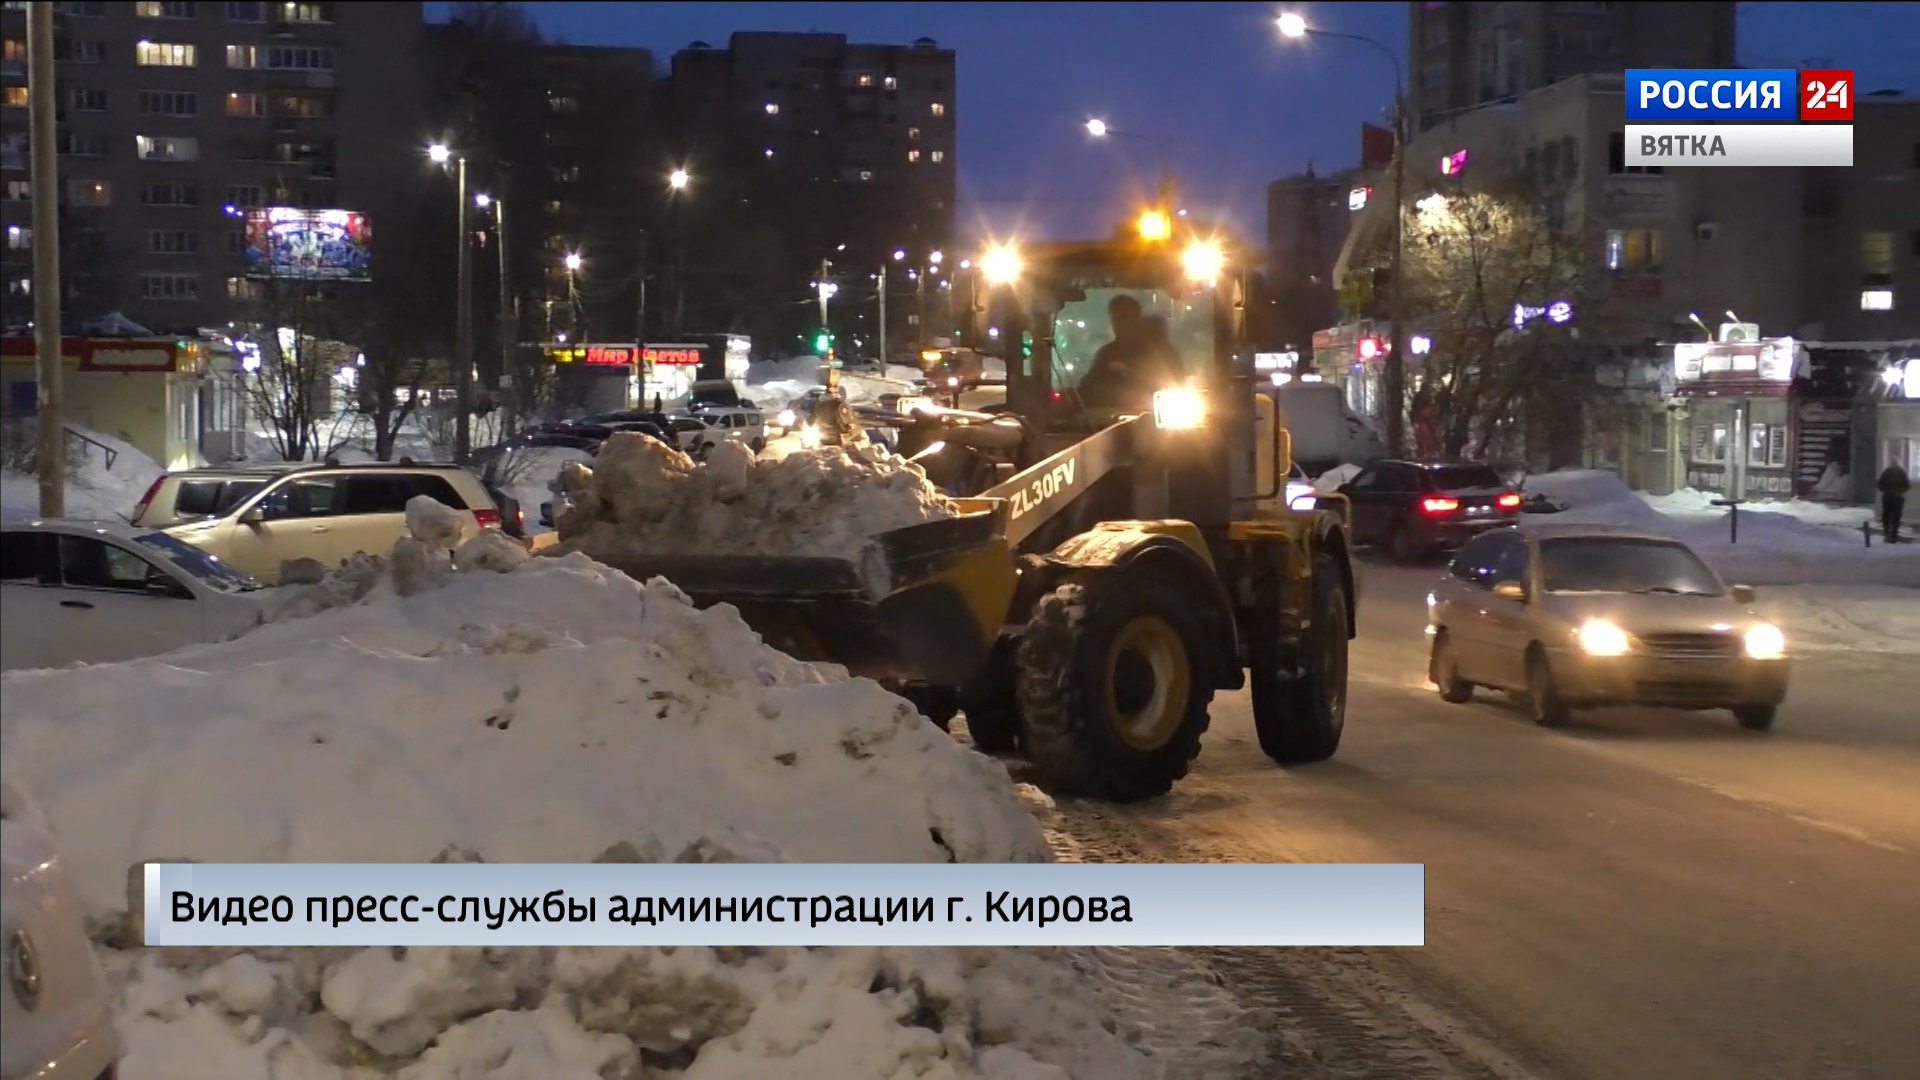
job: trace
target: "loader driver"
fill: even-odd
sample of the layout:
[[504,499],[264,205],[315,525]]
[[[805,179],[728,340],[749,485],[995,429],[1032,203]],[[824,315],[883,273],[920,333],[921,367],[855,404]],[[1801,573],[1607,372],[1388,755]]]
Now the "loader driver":
[[1111,300],[1108,308],[1114,338],[1098,350],[1078,389],[1082,401],[1089,411],[1115,413],[1148,411],[1154,392],[1178,380],[1181,367],[1179,358],[1168,338],[1164,321],[1146,317],[1138,300],[1122,293]]

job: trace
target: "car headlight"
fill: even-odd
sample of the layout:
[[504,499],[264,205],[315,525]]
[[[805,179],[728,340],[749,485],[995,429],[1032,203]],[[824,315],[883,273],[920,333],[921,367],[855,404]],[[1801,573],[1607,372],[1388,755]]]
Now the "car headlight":
[[796,423],[796,415],[794,411],[789,408],[780,412],[777,417],[777,423],[783,427],[790,428]]
[[1630,641],[1626,632],[1612,622],[1596,619],[1584,623],[1579,629],[1577,636],[1581,648],[1590,655],[1601,656],[1621,656],[1630,650]]
[[1749,628],[1744,635],[1744,648],[1747,656],[1754,659],[1768,660],[1781,658],[1785,655],[1786,645],[1784,634],[1775,626],[1765,623],[1757,623]]
[[820,443],[820,434],[817,427],[810,425],[801,430],[800,435],[802,446],[809,449],[818,447]]
[[1156,391],[1153,396],[1153,409],[1156,427],[1169,430],[1191,430],[1203,426],[1207,417],[1206,397],[1200,390],[1188,387],[1174,387]]

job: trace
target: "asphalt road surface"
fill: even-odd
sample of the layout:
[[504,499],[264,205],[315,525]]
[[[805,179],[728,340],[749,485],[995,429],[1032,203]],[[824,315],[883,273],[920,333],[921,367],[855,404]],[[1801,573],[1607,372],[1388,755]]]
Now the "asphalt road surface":
[[1257,751],[1244,692],[1220,697],[1197,770],[1167,799],[1129,808],[1063,803],[1052,825],[1059,840],[1087,860],[1421,862],[1427,870],[1427,945],[1400,950],[1201,949],[1198,956],[1248,1005],[1272,1011],[1275,1055],[1251,1074],[1283,1077],[1920,1078],[1920,656],[1834,652],[1797,656],[1789,698],[1771,734],[1743,732],[1727,714],[1624,709],[1579,714],[1569,729],[1540,730],[1484,690],[1469,705],[1444,704],[1425,681],[1424,594],[1437,570],[1366,567],[1345,740],[1334,762],[1282,772]]

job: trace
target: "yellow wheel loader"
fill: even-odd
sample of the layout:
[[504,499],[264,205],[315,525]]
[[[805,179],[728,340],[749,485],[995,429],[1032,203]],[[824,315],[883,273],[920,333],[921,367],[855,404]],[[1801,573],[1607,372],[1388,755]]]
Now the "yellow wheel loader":
[[[1197,755],[1215,693],[1249,687],[1260,746],[1280,764],[1317,762],[1336,753],[1345,717],[1348,643],[1354,634],[1354,576],[1339,499],[1296,511],[1285,504],[1290,442],[1273,402],[1257,393],[1243,330],[1245,267],[1234,250],[1203,238],[1121,238],[994,254],[982,260],[1002,319],[1008,374],[1007,404],[980,413],[916,403],[914,414],[868,418],[900,429],[901,446],[959,501],[961,517],[892,531],[875,538],[885,573],[839,560],[708,557],[612,560],[637,579],[663,574],[701,604],[731,602],[771,644],[800,658],[835,662],[896,687],[942,725],[959,709],[982,750],[1024,752],[1040,785],[1057,794],[1133,802],[1166,793]],[[1108,326],[1117,305],[1165,322],[1159,362],[1103,367],[1133,372],[1131,405],[1118,409],[1082,399],[1079,382],[1141,325]]]

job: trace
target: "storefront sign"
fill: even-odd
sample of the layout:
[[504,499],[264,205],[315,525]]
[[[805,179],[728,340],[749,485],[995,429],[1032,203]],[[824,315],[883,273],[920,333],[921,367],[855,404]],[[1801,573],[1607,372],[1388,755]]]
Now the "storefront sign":
[[684,366],[698,366],[704,362],[706,347],[699,344],[664,344],[658,345],[648,344],[644,350],[644,360],[649,365]]
[[1284,351],[1286,352],[1254,353],[1254,367],[1256,371],[1291,371],[1297,366],[1299,357],[1296,351]]
[[1770,384],[1760,393],[1778,393],[1792,380],[1800,349],[1792,337],[1754,341],[1703,342],[1681,343],[1674,345],[1673,374],[1679,394],[1698,393],[1715,384],[1742,383]]
[[555,363],[583,363],[588,365],[614,367],[633,365],[637,349],[633,345],[583,344],[577,346],[551,348],[548,353]]
[[[179,370],[183,357],[191,359],[197,346],[175,339],[89,338],[66,335],[60,344],[63,361],[85,372],[120,372],[163,373]],[[28,335],[7,336],[0,350],[8,366],[35,364],[35,339]]]

